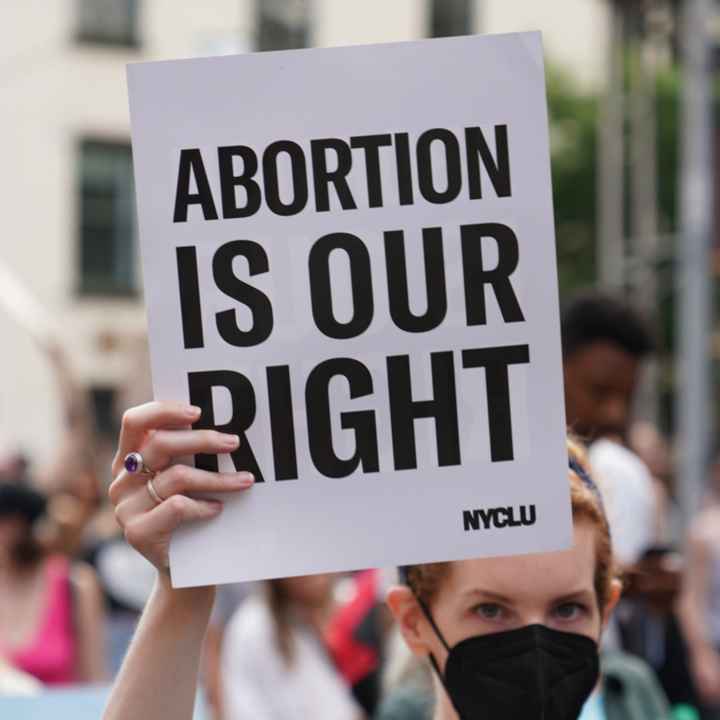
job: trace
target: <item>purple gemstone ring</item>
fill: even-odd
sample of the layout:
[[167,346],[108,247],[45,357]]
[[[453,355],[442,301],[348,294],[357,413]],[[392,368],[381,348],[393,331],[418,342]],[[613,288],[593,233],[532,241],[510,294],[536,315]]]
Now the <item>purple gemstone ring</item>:
[[154,477],[156,473],[144,463],[142,455],[138,452],[131,452],[125,456],[123,463],[125,470],[130,474],[139,474],[149,476],[150,478]]

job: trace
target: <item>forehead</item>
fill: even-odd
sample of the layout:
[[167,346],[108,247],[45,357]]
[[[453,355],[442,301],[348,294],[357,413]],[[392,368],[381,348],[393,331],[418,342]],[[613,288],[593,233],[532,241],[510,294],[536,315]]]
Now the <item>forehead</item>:
[[580,522],[575,524],[573,548],[567,551],[498,558],[484,558],[451,562],[450,569],[436,597],[436,603],[457,599],[480,590],[499,595],[516,602],[541,602],[562,596],[585,591],[594,592],[595,559],[595,529],[588,522]]
[[593,379],[602,378],[614,384],[632,382],[638,366],[638,359],[615,343],[603,340],[598,340],[578,349],[565,358],[564,363],[566,367],[574,370],[579,378]]

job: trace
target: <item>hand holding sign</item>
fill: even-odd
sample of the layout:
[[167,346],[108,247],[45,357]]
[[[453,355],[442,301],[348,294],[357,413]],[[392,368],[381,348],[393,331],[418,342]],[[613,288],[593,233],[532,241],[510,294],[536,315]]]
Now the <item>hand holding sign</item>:
[[569,497],[563,479],[566,462],[556,277],[542,55],[538,34],[527,34],[145,64],[129,68],[134,157],[156,398],[189,402],[203,409],[195,428],[240,435],[240,445],[226,454],[195,452],[195,467],[207,471],[250,470],[258,481],[254,491],[232,500],[221,517],[175,536],[170,550],[174,583],[187,585],[567,547],[570,540]]
[[[168,551],[171,534],[180,525],[217,516],[223,507],[220,500],[190,496],[195,495],[239,492],[253,485],[253,476],[246,472],[227,474],[210,473],[175,463],[176,458],[194,453],[226,452],[237,447],[240,438],[215,432],[183,429],[199,417],[199,409],[175,403],[152,402],[127,410],[123,417],[118,450],[112,468],[114,480],[108,492],[115,509],[115,515],[129,543],[161,571],[166,571],[169,565]],[[128,473],[123,466],[124,459],[130,452],[140,452],[144,461],[154,471],[153,484],[161,503],[148,492],[146,475]]]

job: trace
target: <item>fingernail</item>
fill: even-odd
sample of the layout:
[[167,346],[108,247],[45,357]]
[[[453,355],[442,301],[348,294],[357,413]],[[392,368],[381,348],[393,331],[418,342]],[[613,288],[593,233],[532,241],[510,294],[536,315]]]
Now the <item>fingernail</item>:
[[197,406],[189,406],[187,413],[190,417],[196,417],[201,414],[201,408]]
[[214,512],[220,512],[223,507],[223,503],[218,500],[210,499],[206,501],[210,509]]
[[239,446],[240,440],[239,435],[225,435],[223,441],[223,446],[230,448],[235,448]]
[[253,478],[245,472],[241,472],[227,478],[227,483],[230,489],[237,490],[248,488],[253,484]]

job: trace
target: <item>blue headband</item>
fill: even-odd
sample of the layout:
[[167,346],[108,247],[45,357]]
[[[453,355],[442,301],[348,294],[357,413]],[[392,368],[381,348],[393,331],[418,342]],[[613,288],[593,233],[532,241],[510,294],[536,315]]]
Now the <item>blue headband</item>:
[[597,485],[591,477],[587,470],[571,455],[569,458],[569,467],[578,477],[582,482],[596,497],[599,503],[602,512],[605,517],[606,514],[603,499],[600,491]]

